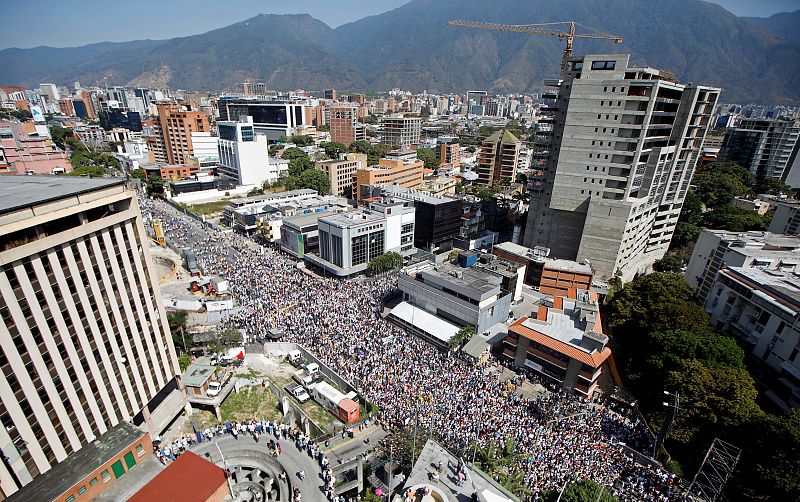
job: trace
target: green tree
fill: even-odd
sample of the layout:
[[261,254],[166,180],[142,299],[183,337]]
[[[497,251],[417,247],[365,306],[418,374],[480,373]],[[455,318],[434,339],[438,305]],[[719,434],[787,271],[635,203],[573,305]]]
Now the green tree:
[[145,170],[141,168],[136,168],[138,169],[131,170],[129,174],[131,178],[134,178],[142,180],[144,182],[147,178],[147,174]]
[[73,130],[70,128],[65,128],[59,125],[54,125],[49,127],[50,131],[51,137],[54,143],[58,148],[63,150],[65,147],[65,141],[67,137],[73,137]]
[[299,147],[309,146],[314,144],[314,140],[311,136],[307,135],[294,135],[288,140],[293,143]]
[[596,482],[589,480],[579,480],[568,484],[563,493],[561,500],[565,502],[598,502],[617,502],[620,500],[611,494]]
[[190,354],[182,354],[182,355],[178,357],[179,367],[181,372],[184,372],[191,365],[192,359]]
[[668,387],[680,390],[682,402],[686,403],[679,412],[678,419],[671,436],[674,440],[684,443],[699,443],[704,444],[724,430],[741,426],[746,423],[760,418],[763,414],[756,402],[757,392],[754,381],[745,368],[734,368],[722,366],[710,366],[698,360],[685,360],[677,371],[671,372],[667,381]]
[[306,169],[299,175],[297,183],[297,188],[316,190],[320,195],[327,195],[330,191],[330,180],[321,170],[313,169]]
[[459,348],[466,344],[475,334],[475,327],[470,325],[461,327],[454,336],[450,339],[449,344],[450,348],[454,349]]
[[795,408],[782,416],[777,416],[765,414],[734,433],[731,440],[747,437],[748,441],[737,441],[743,450],[731,492],[740,488],[737,477],[741,480],[741,487],[759,497],[767,497],[771,500],[800,500],[800,409]]
[[347,152],[348,148],[344,144],[337,142],[328,142],[322,144],[322,148],[323,148],[327,156],[332,159],[338,159],[339,154]]
[[370,153],[371,146],[369,142],[365,140],[358,140],[351,143],[349,148],[350,152],[366,154]]
[[188,313],[184,311],[171,311],[167,313],[167,320],[173,341],[175,347],[180,347],[182,352],[187,352],[191,346],[191,336],[188,341],[186,338],[186,326],[188,317]]
[[366,124],[369,124],[374,125],[378,124],[378,120],[376,116],[372,115],[367,115],[359,118],[359,122]]
[[740,232],[752,230],[766,230],[772,217],[772,213],[768,213],[763,215],[727,204],[719,207],[703,215],[703,226],[713,229],[722,230],[727,230],[733,232]]
[[699,236],[700,228],[695,224],[679,221],[676,225],[670,246],[671,249],[679,249],[695,242]]
[[423,161],[426,169],[434,170],[438,169],[439,165],[439,160],[437,156],[433,150],[429,148],[418,148],[416,152],[418,159]]
[[785,195],[791,195],[794,193],[794,189],[781,180],[774,178],[765,178],[757,182],[755,190],[758,194]]
[[146,193],[151,197],[163,198],[165,190],[165,182],[160,176],[156,175],[150,175],[147,180],[146,189]]
[[312,168],[313,165],[307,153],[295,147],[285,149],[281,157],[284,159],[289,159],[289,176],[298,176],[306,170]]
[[653,265],[653,270],[657,272],[668,272],[679,273],[682,271],[684,264],[683,260],[679,257],[675,255],[666,255],[661,259],[656,261]]
[[695,175],[692,182],[696,194],[706,207],[717,208],[730,203],[732,198],[744,195],[751,191],[754,184],[754,178],[748,170],[735,163],[723,162],[715,162],[704,165]]
[[386,156],[387,153],[393,150],[393,148],[391,145],[381,144],[377,144],[370,147],[369,151],[367,152],[368,158],[368,165],[373,165],[377,164],[380,159]]
[[683,203],[679,220],[680,222],[684,222],[696,225],[699,224],[702,219],[704,209],[703,202],[693,189],[690,189],[687,194]]
[[319,125],[315,127],[318,132],[326,132],[330,131],[330,127],[327,125]]

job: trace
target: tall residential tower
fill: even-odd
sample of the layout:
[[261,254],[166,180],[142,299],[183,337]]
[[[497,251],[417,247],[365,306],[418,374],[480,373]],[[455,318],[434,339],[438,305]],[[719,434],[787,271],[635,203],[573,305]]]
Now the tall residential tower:
[[544,173],[545,181],[532,195],[524,242],[527,247],[543,246],[551,249],[551,255],[558,258],[590,261],[598,278],[608,279],[618,274],[624,282],[649,269],[667,250],[691,180],[720,90],[712,87],[678,83],[671,73],[651,68],[629,66],[629,54],[573,56],[561,79],[545,82],[558,88],[549,157]]

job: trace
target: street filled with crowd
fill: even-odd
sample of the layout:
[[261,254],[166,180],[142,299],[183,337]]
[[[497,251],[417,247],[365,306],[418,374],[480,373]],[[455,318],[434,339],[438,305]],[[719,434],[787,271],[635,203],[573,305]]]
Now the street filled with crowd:
[[363,396],[378,406],[377,422],[392,432],[411,424],[435,434],[449,450],[471,457],[476,440],[481,452],[494,451],[500,462],[507,444],[513,443],[515,455],[505,468],[504,476],[519,476],[532,493],[530,500],[539,500],[544,491],[559,490],[568,480],[590,479],[599,483],[622,500],[675,500],[681,497],[677,479],[671,474],[635,463],[629,448],[652,454],[653,437],[635,417],[624,416],[597,402],[589,402],[557,390],[535,398],[523,398],[513,385],[501,380],[494,365],[476,366],[435,347],[381,318],[382,299],[397,287],[395,274],[349,281],[317,276],[297,268],[297,260],[268,244],[203,225],[164,202],[141,199],[144,218],[159,218],[171,244],[192,249],[203,272],[228,278],[238,308],[227,320],[254,338],[265,336],[268,330],[282,330],[285,341],[299,342],[356,387]]

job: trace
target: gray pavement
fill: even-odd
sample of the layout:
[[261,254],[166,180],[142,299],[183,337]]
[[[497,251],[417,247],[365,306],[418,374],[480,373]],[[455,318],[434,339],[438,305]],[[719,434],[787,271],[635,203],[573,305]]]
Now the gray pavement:
[[373,449],[388,433],[382,428],[372,423],[364,429],[360,431],[355,431],[353,438],[346,437],[343,439],[339,433],[331,439],[329,448],[321,450],[329,458],[332,465],[335,465],[339,460],[344,461],[350,460]]

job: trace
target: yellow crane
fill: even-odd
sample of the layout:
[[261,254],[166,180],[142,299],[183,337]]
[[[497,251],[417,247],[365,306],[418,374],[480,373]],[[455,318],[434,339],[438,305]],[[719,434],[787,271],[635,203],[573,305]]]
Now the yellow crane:
[[[462,20],[448,21],[449,25],[480,29],[503,31],[556,36],[561,40],[567,39],[561,63],[561,72],[564,73],[567,69],[567,62],[573,51],[573,42],[575,38],[592,39],[605,39],[612,40],[616,43],[621,43],[624,38],[620,35],[616,35],[605,33],[573,21],[533,24],[504,24]],[[590,33],[576,33],[576,26],[593,31]]]

